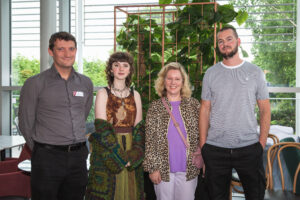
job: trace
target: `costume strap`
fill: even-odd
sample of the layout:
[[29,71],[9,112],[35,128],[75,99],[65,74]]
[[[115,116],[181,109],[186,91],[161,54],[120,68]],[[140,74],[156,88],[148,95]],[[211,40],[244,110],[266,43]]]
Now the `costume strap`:
[[105,88],[108,95],[111,93],[110,89],[107,87],[103,87]]
[[167,110],[170,116],[173,121],[174,125],[176,128],[180,136],[186,147],[187,148],[189,148],[189,144],[188,144],[186,139],[183,134],[179,126],[179,122],[178,124],[175,118],[167,104],[164,97],[162,97],[161,99],[163,103],[163,104]]
[[130,91],[133,96],[134,96],[134,88],[132,87],[130,87]]

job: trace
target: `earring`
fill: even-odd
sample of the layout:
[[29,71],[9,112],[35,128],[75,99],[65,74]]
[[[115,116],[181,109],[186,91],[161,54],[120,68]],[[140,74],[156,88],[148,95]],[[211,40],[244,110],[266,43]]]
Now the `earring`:
[[111,73],[111,77],[114,77],[114,75],[112,71]]

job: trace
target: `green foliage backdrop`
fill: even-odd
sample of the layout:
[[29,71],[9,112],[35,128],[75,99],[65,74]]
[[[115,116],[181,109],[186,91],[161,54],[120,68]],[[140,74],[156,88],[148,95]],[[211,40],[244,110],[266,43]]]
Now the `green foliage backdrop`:
[[18,54],[12,61],[12,85],[23,85],[26,79],[40,72],[40,61],[36,59],[30,59]]
[[[243,23],[247,18],[247,13],[242,10],[236,12],[232,5],[218,5],[216,11],[213,3],[212,4],[195,5],[177,6],[177,10],[173,14],[167,13],[165,14],[164,51],[164,64],[176,61],[183,65],[188,73],[192,84],[194,97],[200,100],[202,79],[207,68],[214,64],[214,23],[219,28],[221,24],[224,26],[236,19],[239,23]],[[153,12],[150,17],[143,14],[132,14],[128,16],[127,20],[123,25],[117,36],[117,42],[120,48],[131,53],[134,57],[138,67],[136,68],[139,73],[135,73],[134,82],[137,90],[141,93],[144,113],[148,108],[149,102],[157,98],[154,88],[154,82],[161,67],[163,34],[162,19],[161,15],[156,16]],[[159,0],[159,4],[168,4],[170,1]],[[177,0],[176,3],[187,3],[187,0]],[[210,2],[195,0],[191,3],[204,2]],[[139,8],[146,10],[149,8]],[[174,14],[176,18],[173,20]]]

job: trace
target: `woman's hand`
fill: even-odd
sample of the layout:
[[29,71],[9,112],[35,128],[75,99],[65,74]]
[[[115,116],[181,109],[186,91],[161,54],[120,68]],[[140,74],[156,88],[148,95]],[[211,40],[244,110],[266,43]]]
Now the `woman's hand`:
[[130,162],[129,162],[124,166],[126,167],[130,167]]
[[158,170],[156,171],[152,172],[154,173],[149,174],[149,177],[154,184],[159,184],[161,181],[161,176],[159,171]]

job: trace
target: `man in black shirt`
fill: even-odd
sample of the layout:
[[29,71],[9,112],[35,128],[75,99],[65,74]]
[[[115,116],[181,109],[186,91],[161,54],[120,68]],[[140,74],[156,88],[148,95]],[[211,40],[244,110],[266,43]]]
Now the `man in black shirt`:
[[85,143],[85,122],[92,106],[93,98],[93,86],[91,80],[87,77],[76,72],[73,67],[75,60],[77,48],[76,40],[73,35],[66,32],[53,33],[49,41],[49,47],[48,51],[54,62],[51,68],[26,80],[21,90],[19,110],[19,123],[20,129],[27,143],[32,150],[32,157],[31,161],[32,165],[31,174],[32,200],[82,200],[84,197],[85,189],[87,182],[87,173],[86,160],[88,153]]

